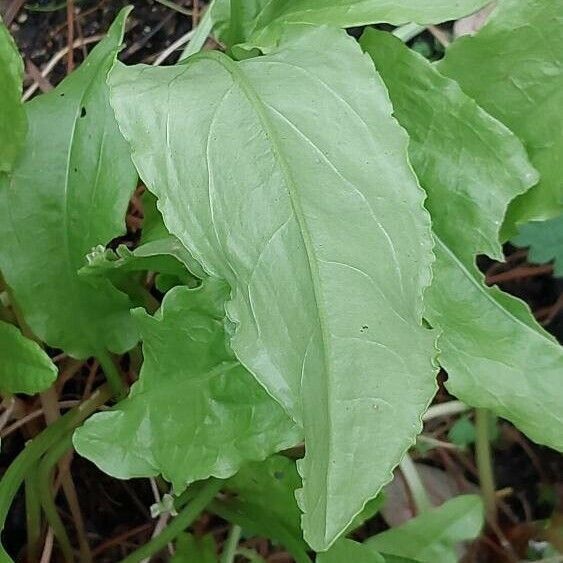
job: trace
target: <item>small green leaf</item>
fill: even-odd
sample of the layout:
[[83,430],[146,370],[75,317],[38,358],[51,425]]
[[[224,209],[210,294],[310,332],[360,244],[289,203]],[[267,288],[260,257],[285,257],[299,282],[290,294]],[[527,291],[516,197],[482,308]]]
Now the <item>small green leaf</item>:
[[300,498],[306,539],[316,550],[326,550],[385,483],[421,428],[420,418],[435,392],[434,334],[422,326],[422,292],[429,283],[432,246],[429,217],[422,207],[423,194],[407,160],[407,137],[391,116],[392,110],[385,89],[355,41],[339,30],[314,27],[267,56],[236,62],[217,52],[204,52],[173,68],[116,66],[110,77],[113,104],[121,129],[132,146],[133,158],[146,186],[156,195],[167,226],[210,274],[227,280],[233,292],[226,311],[235,324],[232,346],[238,358],[305,430],[306,454],[299,467],[304,483]]
[[280,455],[274,455],[260,463],[250,463],[243,466],[238,473],[227,482],[226,488],[236,494],[237,502],[246,505],[251,504],[262,513],[262,521],[274,520],[294,536],[295,540],[302,543],[304,550],[307,546],[303,543],[300,525],[300,519],[301,515],[295,497],[295,492],[302,484],[294,461]]
[[118,404],[114,410],[94,415],[74,434],[74,444],[78,452],[98,465],[105,472],[119,478],[146,477],[161,474],[172,483],[175,493],[181,493],[191,482],[211,477],[226,478],[232,476],[245,461],[263,459],[272,453],[299,442],[300,434],[281,408],[266,393],[236,360],[226,345],[224,327],[224,302],[229,289],[222,283],[210,280],[202,287],[194,290],[178,286],[166,295],[159,311],[153,318],[139,308],[133,312],[143,339],[144,362],[138,382],[134,384],[128,398]]
[[18,328],[8,323],[0,321],[0,392],[34,394],[47,389],[55,380],[57,376],[57,369],[49,357],[37,343],[23,336]]
[[381,533],[368,540],[365,545],[379,552],[414,559],[423,563],[457,563],[459,559],[455,547],[461,542],[476,538],[481,531],[484,521],[484,514],[481,498],[475,495],[462,495],[448,501],[439,507],[423,513],[400,526]]
[[540,183],[510,206],[506,232],[511,233],[513,224],[533,219],[539,220],[553,217],[563,212],[563,183],[561,175],[561,156],[563,149],[563,75],[561,69],[563,65],[563,0],[502,0],[485,25],[476,35],[461,37],[447,49],[445,59],[439,63],[440,71],[459,82],[463,90],[492,115],[500,120],[519,136],[526,146],[533,163],[541,175]]
[[9,32],[0,19],[0,147],[0,172],[7,172],[11,170],[17,156],[24,145],[27,128],[26,116],[22,100],[22,85],[24,70],[23,61]]
[[128,273],[146,271],[165,273],[177,277],[187,285],[193,282],[194,278],[189,272],[187,265],[198,267],[190,254],[175,237],[170,236],[164,239],[151,241],[131,250],[126,245],[119,245],[115,251],[101,246],[95,248],[87,256],[87,264],[79,270],[80,275],[91,278],[104,277],[119,277]]
[[520,226],[518,234],[511,242],[518,247],[529,247],[528,258],[529,261],[540,264],[553,261],[554,265],[554,273],[556,276],[563,277],[563,215],[558,217],[544,222],[531,222]]
[[475,426],[468,416],[463,416],[457,420],[448,432],[448,440],[452,443],[461,447],[465,447],[475,442],[476,433]]
[[368,30],[360,42],[374,60],[389,89],[397,118],[410,134],[409,151],[413,165],[428,196],[426,204],[431,213],[436,240],[433,284],[425,295],[425,315],[432,326],[441,329],[439,361],[449,375],[446,385],[450,392],[468,404],[489,409],[512,422],[535,441],[563,451],[563,348],[536,323],[526,304],[494,288],[485,287],[482,275],[475,265],[475,255],[482,253],[501,260],[502,254],[498,236],[508,204],[535,183],[537,176],[527,159],[522,145],[512,133],[468,98],[454,81],[440,75],[432,65],[387,33]]
[[0,267],[28,324],[36,336],[53,347],[60,348],[77,359],[91,356],[106,348],[114,352],[124,352],[135,344],[137,335],[129,313],[129,299],[104,279],[84,280],[76,273],[85,262],[85,256],[94,246],[105,243],[124,232],[124,219],[128,201],[137,181],[127,145],[119,133],[108,99],[108,90],[105,80],[120,48],[127,10],[119,15],[103,41],[96,46],[85,62],[53,91],[32,100],[27,106],[29,129],[25,148],[11,174],[0,178]]
[[175,555],[170,559],[170,563],[218,563],[218,558],[216,552],[217,550],[214,538],[212,534],[208,534],[200,538],[196,537],[192,534],[188,533],[182,533],[177,539],[175,543]]
[[[410,0],[343,0],[328,2],[324,0],[286,0],[282,1],[264,0],[239,0],[241,27],[243,40],[248,40],[252,45],[271,47],[289,24],[326,25],[345,28],[386,22],[395,25],[411,22],[431,24],[460,18],[476,11],[486,4],[489,0],[459,0],[455,2],[448,0],[434,0],[423,2],[414,2]],[[213,9],[213,16],[218,37],[231,45],[230,14],[230,0],[217,0]]]
[[327,552],[319,554],[317,558],[317,563],[343,563],[347,562],[352,563],[386,563],[386,559],[381,555],[377,553],[373,550],[360,543],[347,539],[341,539],[334,544]]

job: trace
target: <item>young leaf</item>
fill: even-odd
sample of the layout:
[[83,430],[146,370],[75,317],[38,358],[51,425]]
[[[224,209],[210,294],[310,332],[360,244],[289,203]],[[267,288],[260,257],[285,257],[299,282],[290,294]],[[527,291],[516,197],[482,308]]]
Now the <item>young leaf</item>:
[[22,101],[22,84],[24,68],[22,59],[10,34],[0,19],[0,152],[0,172],[7,172],[11,170],[17,156],[24,144],[27,127],[25,111]]
[[441,364],[449,374],[447,386],[452,393],[470,405],[488,408],[511,421],[536,441],[563,450],[563,349],[536,322],[525,304],[495,288],[486,288],[474,261],[475,254],[486,253],[499,260],[502,256],[497,235],[510,200],[534,184],[536,177],[518,140],[503,126],[483,111],[459,89],[456,83],[440,75],[429,63],[388,34],[370,30],[362,37],[362,45],[373,58],[389,89],[397,117],[412,137],[409,149],[413,165],[428,195],[427,205],[434,220],[437,259],[432,286],[425,296],[426,316],[432,325],[442,330],[439,342]]
[[[341,0],[329,2],[325,0],[242,0],[238,3],[241,10],[240,19],[242,24],[243,40],[249,40],[254,45],[271,47],[287,26],[292,24],[323,25],[346,28],[384,22],[396,25],[414,21],[423,24],[431,24],[456,19],[474,12],[487,4],[487,0],[464,0],[453,2],[446,0],[433,0],[425,2],[414,2],[410,0]],[[213,17],[219,38],[230,42],[231,0],[217,0],[213,8]]]
[[151,317],[143,309],[135,309],[134,314],[143,339],[144,362],[138,382],[134,385],[128,398],[118,404],[115,410],[94,415],[74,434],[74,444],[78,452],[98,465],[106,473],[121,478],[162,475],[171,482],[176,493],[182,492],[191,482],[212,476],[223,478],[231,477],[245,461],[263,459],[272,453],[296,444],[301,435],[283,411],[236,360],[226,345],[224,327],[224,301],[228,295],[228,288],[221,282],[212,280],[195,290],[177,286],[167,294],[157,315]]
[[29,129],[25,149],[11,175],[0,179],[0,266],[31,329],[42,340],[78,358],[88,357],[105,348],[120,353],[133,346],[137,338],[129,312],[129,300],[106,280],[84,281],[76,271],[84,264],[85,256],[95,245],[105,243],[123,232],[125,209],[137,179],[127,145],[119,133],[108,99],[108,91],[105,79],[121,44],[127,9],[122,11],[104,39],[92,52],[85,63],[51,92],[32,100],[27,106]]
[[126,245],[119,245],[115,251],[101,246],[94,249],[87,256],[88,263],[80,269],[80,275],[92,278],[119,276],[133,272],[150,271],[169,274],[177,277],[187,285],[195,278],[188,271],[195,268],[199,273],[201,269],[176,237],[169,236],[163,239],[151,241],[131,250]]
[[544,263],[553,261],[554,265],[554,272],[556,276],[563,277],[563,214],[562,216],[543,222],[532,222],[522,225],[519,229],[518,235],[512,241],[513,244],[520,247],[529,247],[528,260],[534,263]]
[[5,322],[0,321],[0,393],[21,393],[32,394],[40,392],[49,387],[55,380],[57,376],[57,369],[49,357],[38,344],[23,336],[17,327]]
[[429,284],[432,255],[429,219],[422,205],[423,196],[406,158],[406,136],[391,117],[392,108],[371,64],[345,32],[318,27],[281,46],[273,54],[237,63],[217,52],[207,52],[193,57],[184,65],[170,68],[116,67],[110,77],[112,100],[121,129],[132,146],[134,161],[147,187],[157,195],[166,225],[210,274],[226,279],[234,292],[226,310],[237,325],[232,344],[238,358],[305,429],[306,455],[299,468],[305,483],[301,502],[306,540],[317,550],[326,550],[370,498],[375,497],[421,428],[420,418],[435,391],[433,334],[421,326],[422,291]]
[[386,559],[381,555],[377,553],[373,550],[360,543],[347,539],[342,539],[335,543],[329,551],[320,554],[317,559],[317,563],[343,563],[347,561],[351,563],[386,563]]
[[448,501],[439,507],[423,513],[400,526],[381,533],[368,540],[365,545],[378,552],[407,558],[411,558],[424,563],[456,563],[459,559],[456,550],[456,545],[461,542],[473,539],[479,535],[484,522],[483,506],[480,497],[473,495],[462,495]]
[[460,38],[448,48],[445,58],[438,66],[441,72],[458,81],[464,91],[492,115],[498,118],[517,134],[525,144],[533,163],[541,175],[540,183],[528,193],[515,200],[509,211],[507,228],[509,233],[514,223],[532,219],[547,219],[563,212],[563,184],[561,180],[560,158],[563,151],[563,112],[559,111],[563,104],[563,35],[561,31],[563,24],[563,0],[506,0],[501,2],[484,27],[474,36]]

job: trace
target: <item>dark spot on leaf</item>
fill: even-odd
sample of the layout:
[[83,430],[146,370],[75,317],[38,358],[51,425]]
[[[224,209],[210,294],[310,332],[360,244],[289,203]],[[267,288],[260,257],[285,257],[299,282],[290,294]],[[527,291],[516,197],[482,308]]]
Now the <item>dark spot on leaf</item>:
[[369,327],[367,326],[369,325],[363,325],[360,330],[361,333],[363,333],[367,331]]
[[81,118],[86,116],[86,108],[84,107],[81,108],[81,112],[80,116]]
[[63,93],[60,93],[60,97],[64,97],[65,95],[64,91]]
[[284,473],[280,471],[275,471],[274,474],[275,479],[280,480],[284,478]]

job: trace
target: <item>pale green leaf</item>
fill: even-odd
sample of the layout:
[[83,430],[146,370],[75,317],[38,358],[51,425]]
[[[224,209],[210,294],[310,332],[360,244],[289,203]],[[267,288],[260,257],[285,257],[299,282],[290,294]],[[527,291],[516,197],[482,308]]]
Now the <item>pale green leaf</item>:
[[432,215],[437,245],[433,284],[425,296],[426,316],[432,325],[442,330],[439,342],[441,364],[449,374],[448,390],[469,405],[488,408],[511,421],[537,442],[563,450],[563,349],[536,323],[526,304],[494,288],[485,288],[482,275],[475,266],[475,254],[486,253],[495,258],[502,258],[498,235],[508,203],[532,185],[536,177],[518,140],[502,125],[487,114],[462,92],[456,83],[440,75],[429,63],[388,34],[369,30],[362,39],[362,45],[372,56],[389,89],[397,118],[410,134],[411,142],[409,150],[414,168],[428,194],[427,206]]
[[105,279],[87,280],[79,278],[77,271],[85,262],[85,255],[96,245],[103,244],[124,232],[124,218],[129,198],[135,186],[136,176],[127,145],[119,133],[108,99],[108,91],[105,79],[120,47],[127,10],[121,12],[105,39],[94,49],[84,64],[53,91],[27,103],[29,129],[25,148],[12,174],[0,179],[0,267],[29,326],[40,339],[78,358],[90,357],[105,348],[121,353],[135,344],[137,337],[129,312],[129,300]]
[[147,187],[157,195],[167,228],[183,243],[210,274],[226,279],[234,292],[226,310],[237,326],[231,343],[238,358],[305,429],[306,455],[299,468],[305,484],[301,500],[306,538],[316,550],[326,550],[370,498],[375,497],[421,428],[420,418],[435,391],[433,334],[421,326],[422,292],[429,282],[432,256],[429,218],[422,206],[423,194],[406,159],[406,136],[391,117],[392,110],[385,89],[356,43],[342,31],[317,27],[269,55],[237,63],[217,52],[206,52],[191,58],[185,65],[170,68],[116,67],[110,76],[113,104],[122,131],[131,144],[134,161]]
[[563,215],[556,218],[542,222],[531,222],[520,226],[518,234],[511,242],[515,245],[521,247],[529,247],[528,258],[529,261],[540,264],[553,261],[555,275],[563,277]]
[[484,514],[481,498],[475,495],[462,495],[449,500],[441,506],[423,513],[400,526],[381,533],[368,540],[365,545],[374,550],[381,553],[414,559],[423,563],[457,563],[459,559],[456,549],[457,545],[461,542],[473,539],[479,535],[484,523]]
[[533,219],[547,219],[563,212],[563,182],[560,163],[563,152],[563,38],[563,0],[502,0],[486,25],[474,36],[460,38],[448,48],[445,58],[439,65],[440,71],[458,81],[464,91],[492,115],[498,118],[517,134],[525,144],[533,163],[541,175],[540,183],[528,193],[516,200],[510,209],[507,228],[510,235],[513,223]]
[[224,329],[224,301],[228,294],[226,284],[213,280],[196,289],[176,287],[166,295],[159,311],[153,318],[140,308],[133,311],[143,339],[144,362],[138,382],[134,384],[128,398],[118,404],[114,410],[93,415],[74,435],[76,451],[98,465],[106,473],[121,478],[144,477],[161,475],[171,482],[176,493],[182,492],[191,482],[212,476],[223,478],[231,477],[245,461],[263,459],[272,453],[295,444],[300,440],[300,434],[283,410],[265,392],[235,358],[227,347]]
[[187,264],[196,264],[190,254],[175,237],[170,236],[163,239],[151,241],[131,250],[126,245],[120,245],[114,250],[100,246],[94,249],[87,256],[87,264],[80,269],[80,275],[93,278],[102,277],[122,276],[127,273],[147,271],[164,273],[178,277],[187,285],[194,279],[190,274],[187,268]]
[[182,533],[177,539],[175,543],[175,555],[170,559],[170,563],[217,563],[218,559],[216,552],[215,540],[212,534],[208,534],[200,538],[196,537],[192,534],[188,533]]
[[0,393],[21,393],[32,394],[43,391],[51,385],[57,377],[57,368],[38,344],[22,335],[19,329],[8,323],[0,321]]
[[[242,36],[239,41],[250,41],[252,45],[271,47],[288,25],[326,25],[345,28],[385,22],[396,25],[412,22],[424,24],[433,24],[456,19],[474,12],[487,4],[489,0],[432,0],[424,2],[408,0],[263,0],[242,0],[237,3],[241,9]],[[213,8],[213,16],[218,37],[230,44],[232,30],[229,26],[231,15],[230,0],[217,0]]]
[[11,170],[17,156],[24,145],[27,127],[25,111],[22,101],[22,84],[24,69],[23,61],[9,32],[0,19],[0,147],[0,172],[6,172]]
[[371,549],[360,543],[347,539],[343,539],[336,542],[329,551],[320,554],[317,558],[317,563],[343,563],[347,562],[352,563],[386,563],[385,558]]

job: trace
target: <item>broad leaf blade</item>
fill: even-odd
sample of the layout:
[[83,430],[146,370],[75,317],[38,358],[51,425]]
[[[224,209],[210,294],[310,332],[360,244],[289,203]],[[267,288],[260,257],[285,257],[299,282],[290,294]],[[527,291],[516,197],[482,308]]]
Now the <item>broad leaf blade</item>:
[[495,288],[486,288],[474,262],[476,254],[484,252],[496,258],[502,257],[498,236],[506,208],[512,199],[534,184],[536,176],[518,140],[503,126],[484,112],[452,81],[440,75],[429,63],[388,34],[369,30],[362,39],[362,45],[373,58],[389,89],[397,117],[412,137],[409,150],[414,167],[428,194],[427,205],[432,214],[437,242],[433,284],[425,296],[426,316],[432,325],[443,330],[439,342],[441,364],[449,374],[447,386],[452,393],[469,404],[488,408],[511,421],[536,441],[559,449],[563,449],[563,350],[536,322],[525,304]]
[[343,563],[347,561],[351,563],[385,563],[385,558],[371,549],[360,543],[347,539],[342,539],[335,543],[335,545],[328,551],[319,555],[317,559],[317,563]]
[[534,263],[544,263],[553,261],[554,265],[554,272],[556,276],[563,277],[563,214],[562,216],[543,222],[532,222],[522,225],[519,229],[518,235],[511,241],[514,245],[521,247],[529,247],[528,260]]
[[453,498],[442,505],[422,514],[400,526],[381,533],[368,540],[365,544],[378,552],[407,558],[411,558],[424,563],[456,563],[459,559],[455,547],[461,542],[473,539],[479,535],[484,522],[483,506],[480,497],[473,495],[464,495]]
[[447,49],[445,59],[438,64],[441,72],[458,81],[464,91],[485,109],[515,132],[525,144],[533,163],[542,175],[539,184],[528,193],[516,200],[510,209],[507,226],[509,235],[514,223],[532,219],[547,219],[563,212],[563,183],[561,179],[560,159],[563,152],[563,73],[561,69],[563,62],[563,0],[506,0],[501,2],[484,27],[474,37],[461,37]]
[[[474,12],[487,4],[487,0],[465,0],[453,2],[449,0],[432,0],[424,2],[414,2],[410,0],[340,0],[328,2],[324,0],[244,0],[240,3],[242,10],[241,18],[244,35],[244,39],[255,45],[271,47],[287,25],[328,25],[341,28],[360,26],[383,22],[398,25],[414,21],[423,24],[433,24],[456,19]],[[213,8],[213,15],[219,37],[229,43],[230,0],[218,0]]]
[[23,336],[18,328],[8,323],[0,321],[0,393],[21,393],[32,394],[40,392],[49,387],[55,380],[57,376],[57,369],[49,357],[38,344]]
[[11,170],[17,156],[24,145],[27,127],[25,111],[22,100],[22,84],[24,68],[23,61],[9,32],[0,19],[0,149],[0,172],[7,172]]
[[133,311],[143,339],[144,362],[139,380],[133,387],[130,395],[113,410],[93,416],[75,433],[74,443],[78,452],[95,463],[107,473],[120,478],[163,475],[179,494],[191,482],[212,476],[223,478],[231,477],[245,461],[263,459],[272,453],[291,446],[299,441],[300,434],[284,412],[236,360],[226,346],[224,328],[224,301],[229,292],[223,283],[212,281],[195,290],[179,286],[167,294],[157,315],[152,317],[140,309]]
[[31,101],[27,106],[29,125],[26,147],[11,176],[0,179],[0,266],[31,329],[42,340],[78,358],[94,355],[102,348],[121,353],[132,346],[137,338],[129,313],[129,300],[107,281],[101,279],[91,283],[79,278],[77,271],[85,262],[85,255],[96,245],[106,242],[123,233],[125,209],[136,180],[127,145],[119,133],[109,102],[105,79],[119,49],[127,10],[121,12],[105,39],[94,49],[84,64],[53,91]]
[[422,193],[406,159],[406,137],[392,118],[387,94],[354,41],[338,30],[316,28],[268,56],[236,63],[217,53],[200,54],[177,68],[117,67],[111,75],[112,101],[122,131],[132,145],[135,163],[147,187],[156,194],[167,226],[212,275],[227,279],[234,292],[227,312],[237,325],[232,343],[236,356],[305,429],[307,455],[299,468],[305,483],[301,500],[307,541],[317,550],[326,549],[391,477],[391,472],[421,428],[420,418],[435,391],[433,335],[421,326],[422,291],[429,283],[431,255],[430,221],[422,206]]

